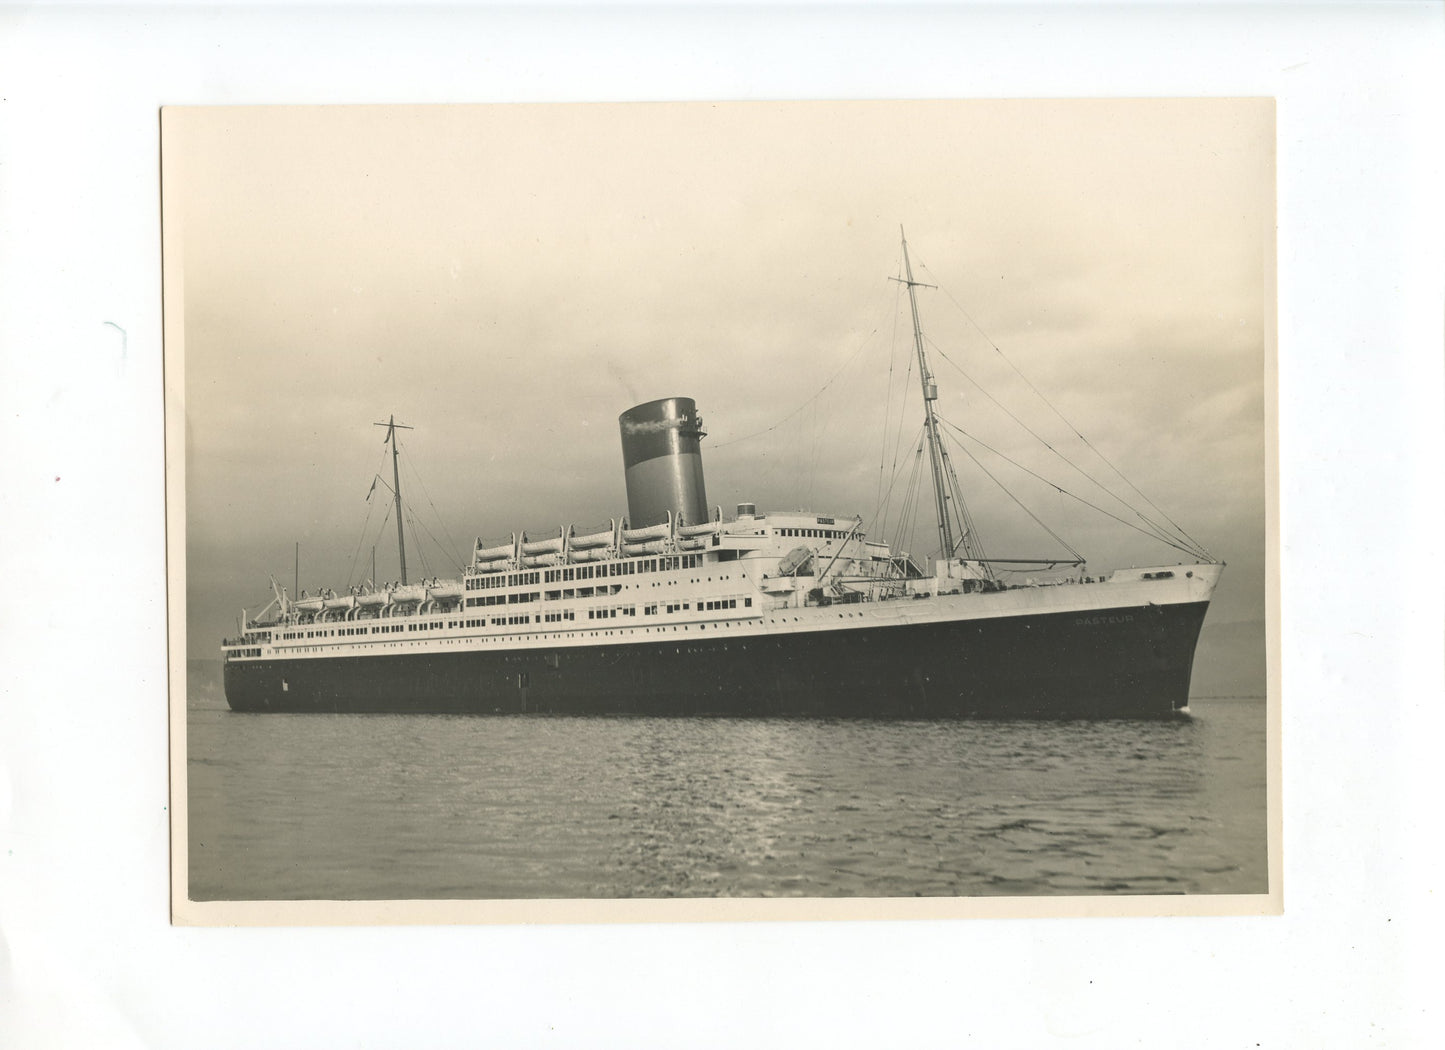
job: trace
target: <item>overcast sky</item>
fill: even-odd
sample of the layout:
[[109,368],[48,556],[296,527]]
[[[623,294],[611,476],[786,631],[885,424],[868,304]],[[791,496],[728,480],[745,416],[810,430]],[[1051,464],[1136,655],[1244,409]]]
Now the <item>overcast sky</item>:
[[[920,299],[945,418],[1080,495],[1117,510],[979,393],[960,369],[1077,463],[1110,476],[992,349],[995,345],[1142,491],[1229,566],[1209,617],[1218,624],[1264,617],[1264,352],[1273,332],[1274,124],[1268,101],[1184,101],[167,109],[163,129],[168,310],[183,309],[189,656],[212,657],[243,605],[254,611],[269,598],[268,571],[290,585],[294,542],[302,545],[302,587],[345,587],[377,543],[378,576],[396,577],[395,528],[368,487],[385,462],[377,420],[405,422],[403,488],[427,528],[465,553],[473,537],[603,522],[627,511],[616,416],[641,400],[693,396],[709,430],[702,449],[709,503],[865,515],[880,537],[879,496],[922,421],[908,315],[899,288],[899,225],[907,228]],[[1185,557],[1084,508],[974,447],[983,464],[1100,570]],[[1060,552],[963,453],[953,455],[988,553],[1004,558]],[[903,545],[931,555],[931,510]],[[421,537],[432,573],[456,571]],[[424,571],[409,541],[410,574]]]

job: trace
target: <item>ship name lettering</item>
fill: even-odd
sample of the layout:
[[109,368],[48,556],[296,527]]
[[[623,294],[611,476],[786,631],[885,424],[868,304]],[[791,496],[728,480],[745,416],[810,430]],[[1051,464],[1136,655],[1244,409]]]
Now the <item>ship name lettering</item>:
[[1121,615],[1103,615],[1088,617],[1079,617],[1074,620],[1076,626],[1093,626],[1131,622],[1135,619],[1133,614],[1123,614]]

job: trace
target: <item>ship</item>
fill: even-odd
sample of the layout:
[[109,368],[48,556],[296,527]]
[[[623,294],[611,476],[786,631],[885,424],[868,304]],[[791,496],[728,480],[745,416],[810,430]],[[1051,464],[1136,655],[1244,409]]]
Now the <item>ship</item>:
[[703,423],[694,400],[677,395],[636,405],[618,417],[628,513],[595,527],[563,526],[475,542],[458,578],[408,581],[395,418],[386,421],[396,504],[399,581],[293,595],[271,578],[272,602],[223,644],[224,690],[229,707],[238,712],[431,713],[929,719],[988,718],[1167,718],[1187,716],[1193,658],[1204,618],[1224,566],[1196,544],[1194,562],[1122,568],[1094,577],[1083,558],[991,559],[981,549],[939,428],[938,393],[918,313],[915,279],[904,238],[901,273],[911,309],[939,544],[937,558],[921,561],[868,534],[863,517],[736,505],[732,515],[707,506],[702,457]]

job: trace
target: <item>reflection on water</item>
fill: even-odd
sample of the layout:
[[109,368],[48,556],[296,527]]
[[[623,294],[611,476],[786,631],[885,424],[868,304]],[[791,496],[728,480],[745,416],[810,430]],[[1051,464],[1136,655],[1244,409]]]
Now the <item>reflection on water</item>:
[[1214,702],[1196,706],[1194,719],[1171,722],[898,722],[526,717],[239,715],[210,706],[189,711],[191,896],[197,899],[339,899],[721,896],[863,896],[1265,892],[1264,702]]

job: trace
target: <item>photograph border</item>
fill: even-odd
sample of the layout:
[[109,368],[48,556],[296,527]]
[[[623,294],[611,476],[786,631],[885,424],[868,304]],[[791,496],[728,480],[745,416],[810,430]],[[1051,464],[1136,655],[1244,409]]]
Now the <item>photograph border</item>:
[[[181,217],[164,187],[178,185],[173,154],[168,158],[163,134],[161,158],[165,358],[167,567],[170,635],[171,843],[172,919],[182,925],[324,925],[565,924],[685,922],[903,920],[982,918],[1223,916],[1276,915],[1283,911],[1283,826],[1281,805],[1279,573],[1277,348],[1277,191],[1271,195],[1271,223],[1260,235],[1264,252],[1264,410],[1266,677],[1265,789],[1268,890],[1252,894],[1140,894],[926,897],[811,897],[559,898],[460,900],[192,900],[189,896],[186,573],[184,233]],[[1271,148],[1277,154],[1277,111]],[[1257,101],[1261,99],[1231,98],[1220,101]]]

